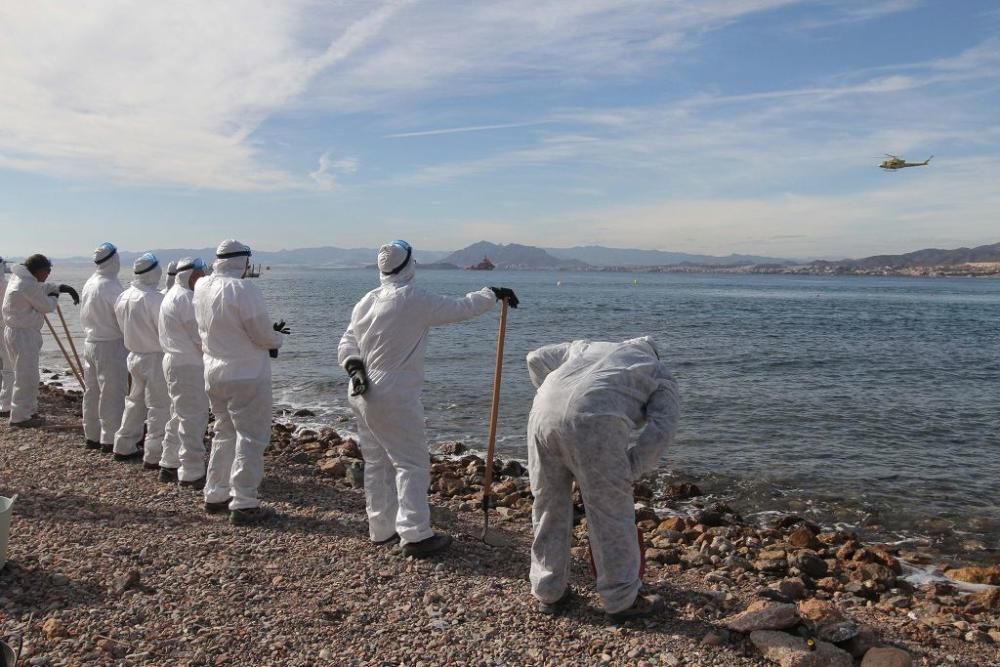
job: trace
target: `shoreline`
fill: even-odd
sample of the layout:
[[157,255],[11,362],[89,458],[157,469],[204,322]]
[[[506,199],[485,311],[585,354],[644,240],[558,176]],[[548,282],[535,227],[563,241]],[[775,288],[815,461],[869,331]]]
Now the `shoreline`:
[[[28,665],[116,664],[384,664],[531,664],[766,665],[780,662],[776,655],[825,656],[826,664],[853,664],[876,643],[907,651],[915,664],[989,665],[1000,661],[1000,589],[993,586],[968,595],[943,582],[910,585],[895,551],[783,516],[766,529],[745,524],[732,508],[711,504],[682,519],[639,507],[637,522],[647,542],[645,584],[669,604],[663,617],[614,627],[603,617],[586,560],[585,514],[574,530],[572,584],[582,598],[566,615],[550,619],[534,612],[527,584],[527,549],[530,542],[530,496],[520,463],[503,462],[489,531],[504,538],[502,547],[486,547],[478,538],[483,523],[478,494],[484,463],[453,445],[433,464],[431,500],[435,524],[456,536],[456,544],[441,558],[418,562],[368,544],[360,473],[364,467],[354,442],[331,429],[299,429],[275,419],[261,498],[281,513],[276,525],[238,529],[200,514],[198,495],[156,482],[155,475],[84,450],[78,431],[79,397],[49,387],[41,393],[42,411],[50,416],[46,429],[29,433],[0,428],[3,494],[17,493],[8,565],[0,574],[0,626],[5,633],[24,629]],[[674,508],[690,500],[695,488],[675,488]],[[983,567],[960,574],[967,578],[1000,576]],[[810,654],[800,634],[816,639],[821,653]]]

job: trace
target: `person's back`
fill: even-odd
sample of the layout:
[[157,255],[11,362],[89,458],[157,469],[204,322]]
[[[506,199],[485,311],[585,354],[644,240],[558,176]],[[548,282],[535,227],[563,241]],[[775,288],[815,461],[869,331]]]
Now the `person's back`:
[[216,381],[228,381],[251,380],[259,377],[264,367],[269,363],[267,352],[273,336],[269,326],[262,332],[255,332],[247,326],[249,322],[267,316],[263,296],[254,283],[235,276],[217,272],[197,282],[193,299],[198,327],[202,342],[206,376]]
[[159,311],[163,296],[154,286],[136,282],[120,294],[115,307],[116,316],[124,338],[125,346],[130,352],[141,354],[158,353],[162,351],[159,341],[158,325]]
[[25,329],[40,330],[44,323],[44,314],[55,311],[56,299],[49,295],[57,289],[50,284],[41,282],[23,265],[18,264],[12,268],[12,279],[8,282],[2,305],[2,315],[6,327],[14,329]]
[[160,308],[159,333],[160,344],[164,353],[170,355],[175,361],[198,366],[203,365],[201,340],[198,333],[193,301],[193,291],[175,283],[166,293]]
[[80,321],[85,333],[85,342],[101,342],[122,339],[123,335],[117,321],[114,306],[124,289],[115,272],[104,273],[100,265],[95,272],[85,283],[81,295]]

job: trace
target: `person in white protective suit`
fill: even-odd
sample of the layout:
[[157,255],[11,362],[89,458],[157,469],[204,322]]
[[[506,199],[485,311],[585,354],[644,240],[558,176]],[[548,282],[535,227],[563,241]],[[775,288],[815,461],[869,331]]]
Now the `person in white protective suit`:
[[170,261],[167,266],[165,286],[161,291],[165,296],[176,281],[178,261]]
[[163,370],[171,403],[170,418],[166,428],[160,464],[160,482],[179,482],[181,486],[202,489],[205,483],[205,453],[204,438],[209,418],[209,405],[205,385],[202,345],[195,315],[193,300],[193,289],[197,282],[207,274],[208,267],[201,258],[184,258],[177,263],[175,284],[167,291],[160,309],[159,322],[159,339],[164,353]]
[[5,327],[4,340],[13,371],[13,384],[9,414],[9,424],[14,427],[39,427],[45,422],[38,413],[39,356],[42,345],[41,329],[46,314],[56,310],[59,293],[67,293],[71,295],[75,303],[79,303],[79,297],[74,289],[67,285],[57,285],[46,282],[53,266],[45,256],[37,254],[27,258],[23,264],[15,266],[3,297],[2,312]]
[[350,323],[339,344],[338,360],[351,377],[350,403],[358,423],[360,446],[365,462],[364,482],[370,539],[378,545],[402,541],[404,556],[424,557],[449,547],[451,536],[433,532],[427,495],[430,479],[430,457],[425,438],[423,408],[420,395],[424,379],[425,348],[430,327],[468,320],[492,310],[498,300],[505,297],[513,308],[519,303],[512,290],[486,287],[461,297],[449,297],[432,294],[415,285],[415,266],[410,245],[403,241],[395,241],[380,248],[377,261],[382,285],[364,296],[353,309]]
[[271,324],[262,293],[253,282],[244,278],[249,266],[250,248],[236,240],[226,240],[218,246],[212,274],[198,281],[194,291],[193,303],[203,350],[204,374],[210,405],[216,420],[204,491],[206,513],[221,513],[228,509],[230,522],[238,526],[267,520],[275,514],[271,508],[262,507],[258,498],[258,489],[264,474],[263,454],[270,441],[273,407],[269,353],[276,358],[284,334],[289,332],[283,322]]
[[115,305],[124,288],[118,278],[120,270],[120,256],[112,243],[104,243],[94,251],[95,272],[85,283],[82,292],[80,321],[85,333],[83,356],[85,389],[83,399],[83,425],[87,448],[112,453],[115,435],[121,424],[128,384],[127,351],[115,311]]
[[[616,620],[656,613],[662,601],[640,593],[640,554],[635,523],[633,481],[652,471],[676,433],[680,408],[676,382],[647,336],[622,342],[597,342],[582,340],[543,347],[528,354],[527,362],[532,383],[538,388],[529,416],[527,435],[530,484],[534,499],[530,579],[532,591],[543,613],[558,613],[571,598],[572,592],[567,584],[573,523],[572,486],[574,479],[580,487],[586,512],[590,545],[597,574],[597,587],[607,614]],[[629,443],[632,430],[643,428],[633,447]]]
[[[6,327],[2,315],[0,315],[0,418],[7,419],[10,415],[11,394],[13,389],[14,375],[12,362],[8,355],[4,335]],[[0,308],[3,302],[7,286],[10,270],[5,260],[0,256]]]
[[[113,460],[124,462],[142,460],[145,468],[154,470],[159,468],[165,426],[169,415],[169,398],[163,372],[163,355],[158,332],[159,311],[164,296],[157,290],[163,269],[154,254],[146,252],[133,262],[133,279],[130,287],[124,290],[116,302],[115,312],[128,351],[127,364],[132,380],[131,388],[127,396],[121,425],[115,436]],[[144,446],[137,444],[142,440],[144,425],[147,429]]]

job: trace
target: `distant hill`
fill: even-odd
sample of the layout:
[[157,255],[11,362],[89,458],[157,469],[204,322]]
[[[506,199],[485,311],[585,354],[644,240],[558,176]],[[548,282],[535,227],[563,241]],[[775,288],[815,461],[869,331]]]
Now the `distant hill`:
[[440,261],[462,267],[478,264],[486,256],[499,269],[537,269],[582,268],[588,266],[585,262],[573,259],[561,259],[553,256],[541,248],[517,244],[498,245],[485,241],[481,241],[449,255]]
[[578,246],[567,248],[544,248],[548,253],[558,258],[578,260],[594,266],[662,266],[688,264],[707,266],[742,266],[768,264],[786,265],[795,263],[791,260],[779,258],[734,254],[723,257],[656,250],[627,249],[611,248],[600,246]]
[[855,260],[829,261],[815,261],[810,264],[817,267],[840,267],[854,269],[877,269],[884,268],[899,269],[917,267],[931,267],[954,266],[972,263],[987,262],[991,263],[1000,262],[1000,243],[969,248],[962,248],[950,250],[934,249],[925,249],[898,255],[878,255]]
[[[359,268],[373,264],[377,256],[377,249],[365,248],[346,249],[329,246],[324,247],[271,251],[253,251],[252,262],[266,265],[281,266],[300,266],[338,268]],[[215,248],[187,249],[152,249],[163,264],[189,256],[199,256],[210,263],[214,260]],[[414,256],[423,264],[434,263],[446,256],[448,252],[415,249]],[[143,251],[119,250],[123,266],[129,266]],[[66,262],[90,263],[90,257],[73,257],[62,259]]]

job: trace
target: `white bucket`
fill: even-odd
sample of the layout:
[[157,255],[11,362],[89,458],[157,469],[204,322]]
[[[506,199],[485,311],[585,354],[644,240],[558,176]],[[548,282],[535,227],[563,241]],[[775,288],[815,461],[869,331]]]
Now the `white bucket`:
[[10,531],[12,508],[17,498],[16,494],[11,498],[0,496],[0,568],[3,568],[7,560],[7,549]]

